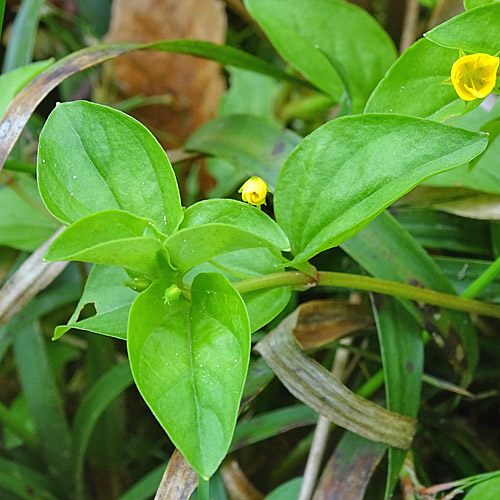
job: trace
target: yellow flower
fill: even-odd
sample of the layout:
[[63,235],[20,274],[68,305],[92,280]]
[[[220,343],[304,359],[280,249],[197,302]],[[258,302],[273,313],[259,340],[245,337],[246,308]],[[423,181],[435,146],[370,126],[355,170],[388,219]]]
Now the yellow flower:
[[478,53],[460,57],[452,66],[451,75],[451,81],[456,91],[460,98],[466,101],[471,101],[477,98],[485,98],[495,87],[500,58],[482,53]]
[[256,176],[253,176],[244,183],[241,187],[238,192],[242,194],[243,201],[256,206],[259,206],[266,203],[266,195],[269,189],[266,183],[260,178]]

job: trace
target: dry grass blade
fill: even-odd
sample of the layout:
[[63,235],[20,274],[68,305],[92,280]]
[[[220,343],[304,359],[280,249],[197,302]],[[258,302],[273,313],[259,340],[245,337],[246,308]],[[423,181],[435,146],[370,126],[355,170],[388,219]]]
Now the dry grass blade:
[[289,316],[274,330],[255,346],[255,350],[259,352],[281,381],[294,396],[336,424],[372,441],[380,442],[403,449],[409,448],[415,431],[415,420],[386,410],[377,404],[356,395],[321,365],[304,354],[292,333],[297,321],[297,310]]
[[0,290],[0,326],[6,323],[18,312],[40,291],[49,285],[64,269],[68,264],[68,262],[58,262],[54,263],[41,261],[50,243],[64,230],[61,228],[32,254],[7,281]]
[[188,500],[195,489],[197,485],[197,475],[178,450],[175,450],[170,459],[156,494],[153,500]]

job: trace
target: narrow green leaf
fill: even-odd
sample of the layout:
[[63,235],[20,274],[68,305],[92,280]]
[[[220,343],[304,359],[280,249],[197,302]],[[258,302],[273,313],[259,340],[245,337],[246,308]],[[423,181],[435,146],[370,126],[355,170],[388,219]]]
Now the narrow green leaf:
[[250,13],[258,22],[282,57],[324,92],[338,99],[342,96],[344,89],[342,80],[328,59],[335,59],[346,74],[352,93],[354,112],[361,111],[370,93],[392,63],[396,58],[396,51],[390,38],[375,20],[359,7],[339,0],[296,0],[292,3],[285,0],[246,0],[246,6]]
[[21,250],[32,251],[36,249],[50,237],[60,225],[57,220],[53,218],[45,208],[40,198],[35,180],[32,176],[24,174],[16,174],[14,183],[0,188],[0,212],[2,216],[0,220],[0,245],[4,245]]
[[6,73],[14,69],[28,64],[32,61],[36,35],[41,9],[46,0],[24,0],[19,11],[16,16],[9,38],[9,42],[7,46],[1,72]]
[[492,3],[481,8],[470,10],[447,21],[437,26],[425,35],[430,41],[447,48],[460,48],[467,53],[487,53],[491,55],[496,55],[499,50],[500,28],[500,4],[496,3]]
[[128,490],[124,494],[120,496],[118,500],[149,500],[155,495],[165,470],[165,465],[160,465],[147,474]]
[[300,137],[295,133],[265,119],[249,115],[232,115],[221,116],[204,124],[191,135],[184,145],[185,149],[200,152],[221,158],[230,162],[249,177],[256,175],[265,180],[271,188],[274,188],[279,171],[288,156],[300,141]]
[[231,451],[233,451],[269,438],[288,431],[295,428],[312,425],[316,423],[318,415],[314,410],[304,405],[294,405],[264,413],[256,416],[250,419],[239,422],[236,427],[231,447]]
[[257,236],[267,241],[276,248],[283,250],[289,249],[289,243],[287,238],[280,227],[266,214],[258,208],[245,203],[234,200],[226,199],[214,199],[199,202],[186,209],[184,213],[184,218],[179,227],[180,231],[182,229],[209,224],[225,224],[244,230]]
[[165,238],[151,220],[135,216],[125,211],[113,210],[108,210],[84,217],[67,228],[49,247],[44,257],[47,261],[60,261],[71,260],[123,267],[139,273],[143,273],[151,278],[162,278],[172,274],[174,270],[170,269],[168,255],[161,241]]
[[[373,302],[373,306],[379,339],[383,365],[387,403],[387,408],[391,411],[411,417],[416,418],[418,413],[423,370],[424,354],[422,335],[422,328],[412,315],[394,298],[378,295]],[[386,500],[390,498],[399,478],[399,474],[405,458],[406,452],[390,446],[389,451],[389,460],[385,496]]]
[[[53,340],[57,340],[71,328],[88,331],[125,340],[126,338],[129,312],[133,302],[137,296],[137,293],[124,284],[131,279],[122,268],[109,266],[94,265],[88,277],[84,291],[73,314],[66,325],[56,327]],[[96,315],[86,318],[78,319],[84,307],[89,304],[93,305],[96,311]]]
[[84,459],[88,444],[94,428],[99,418],[113,400],[134,382],[127,361],[117,365],[101,376],[91,389],[85,396],[79,406],[73,422],[73,454],[75,462],[74,471],[74,478],[76,482],[76,499],[84,499],[84,482],[83,473]]
[[97,212],[113,209],[122,209],[140,217],[146,217],[154,221],[162,231],[168,234],[175,230],[182,218],[182,211],[176,179],[169,161],[163,149],[150,132],[136,120],[114,109],[84,101],[77,101],[57,105],[48,118],[40,136],[37,167],[39,188],[43,201],[52,214],[66,224]]
[[[487,146],[487,138],[479,134],[416,118],[386,115],[362,115],[342,118],[327,123],[303,140],[287,160],[280,173],[276,187],[274,201],[277,220],[289,238],[296,261],[304,261],[322,251],[336,246],[349,238],[365,226],[385,208],[426,178],[457,166],[470,160],[479,154]],[[407,154],[409,143],[413,144],[411,156]]]
[[[395,207],[390,211],[398,221],[423,247],[432,249],[449,250],[453,252],[463,252],[483,256],[491,256],[490,248],[491,244],[490,239],[489,223],[485,221],[472,220],[433,210],[411,208]],[[471,234],[476,236],[470,239]]]
[[[352,238],[342,244],[342,249],[375,277],[408,284],[417,285],[447,293],[456,293],[452,286],[428,254],[388,213],[384,211],[369,226]],[[456,311],[426,307],[418,308],[406,300],[401,302],[416,320],[420,322],[422,327],[429,331],[444,350],[450,362],[465,387],[470,381],[477,364],[478,357],[477,334],[467,314]]]
[[52,491],[50,481],[40,473],[22,464],[8,460],[0,457],[0,489],[4,489],[13,493],[22,499],[31,500],[34,498],[41,500],[56,500],[56,497]]
[[[467,258],[434,257],[434,260],[460,295],[480,276],[494,263],[491,261],[479,260]],[[490,302],[500,302],[500,277],[497,277],[494,281],[477,296],[478,299]]]
[[71,447],[71,439],[64,413],[62,401],[51,372],[42,335],[37,327],[32,325],[26,325],[18,334],[14,342],[14,354],[17,367],[27,404],[31,414],[49,473],[55,479],[62,491],[68,492],[72,484],[71,477],[72,462]]
[[29,118],[37,106],[49,92],[70,76],[81,71],[125,53],[135,50],[153,50],[188,54],[216,61],[226,65],[235,66],[307,86],[312,86],[304,81],[265,61],[233,47],[217,45],[209,42],[194,40],[170,40],[163,42],[157,42],[150,44],[134,44],[130,43],[116,44],[105,44],[86,48],[68,55],[55,63],[49,68],[34,82],[28,85],[21,95],[10,104],[7,114],[0,122],[0,136],[3,141],[0,148],[0,171],[8,156]]
[[137,298],[131,310],[127,343],[134,380],[145,400],[178,449],[197,472],[207,478],[213,474],[226,454],[231,442],[239,404],[247,371],[250,351],[250,336],[248,319],[244,304],[240,296],[223,276],[215,274],[200,274],[195,277],[191,290],[192,304],[183,298],[169,302],[164,301],[164,291],[170,284],[164,281],[157,281]]
[[[2,116],[15,95],[19,94],[19,91],[39,74],[46,69],[53,63],[53,59],[47,59],[49,60],[40,61],[22,66],[0,75],[0,116]],[[0,12],[2,12],[2,8],[0,4]]]
[[365,113],[392,113],[432,119],[436,121],[443,121],[450,117],[465,113],[465,103],[458,96],[452,85],[444,83],[450,78],[452,65],[459,57],[458,51],[454,49],[443,48],[423,38],[408,48],[389,70],[370,96],[365,109]]

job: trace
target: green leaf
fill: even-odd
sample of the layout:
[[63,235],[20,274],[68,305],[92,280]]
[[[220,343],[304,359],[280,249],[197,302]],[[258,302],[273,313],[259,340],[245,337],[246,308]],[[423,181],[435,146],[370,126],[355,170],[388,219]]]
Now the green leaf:
[[74,419],[73,428],[73,452],[75,459],[75,467],[74,471],[76,484],[76,495],[77,499],[84,499],[84,480],[83,473],[84,459],[88,444],[94,428],[99,418],[109,405],[119,395],[128,387],[132,384],[132,378],[128,363],[123,362],[113,367],[103,375],[99,379],[85,396],[79,406]]
[[452,171],[446,172],[426,181],[426,185],[440,187],[462,187],[496,195],[500,194],[500,173],[498,167],[498,158],[500,154],[500,137],[493,138],[490,134],[488,146],[481,155],[476,158],[473,162],[463,165]]
[[250,335],[248,319],[244,304],[239,294],[223,276],[216,274],[200,274],[194,279],[191,291],[192,304],[183,298],[165,304],[163,293],[170,283],[165,281],[157,281],[137,298],[131,310],[128,337],[128,351],[135,382],[145,400],[175,445],[195,470],[204,477],[211,477],[226,454],[231,442],[248,366],[250,350]]
[[128,43],[116,44],[105,44],[89,47],[72,53],[58,61],[40,75],[36,82],[34,82],[10,105],[8,113],[0,122],[0,129],[4,138],[0,148],[0,170],[31,115],[37,106],[49,92],[70,76],[95,65],[123,54],[136,50],[162,51],[187,54],[216,61],[222,64],[234,66],[260,73],[308,87],[312,85],[259,58],[232,47],[219,45],[208,42],[196,40],[171,40],[162,42],[156,42],[149,44]]
[[[296,261],[304,261],[324,250],[336,246],[354,235],[393,202],[428,177],[469,161],[486,148],[487,140],[486,136],[421,119],[402,116],[380,115],[362,115],[351,117],[344,117],[325,124],[302,141],[289,158],[281,170],[276,187],[274,201],[277,220],[289,238]],[[412,144],[412,154],[408,155],[408,144]]]
[[[385,211],[377,217],[369,226],[349,240],[342,244],[342,249],[375,277],[403,283],[421,286],[441,292],[453,294],[455,290],[436,264],[420,245]],[[468,315],[464,313],[445,309],[421,308],[406,300],[400,300],[405,307],[436,340],[443,349],[448,359],[465,387],[470,381],[477,365],[478,355],[477,335]]]
[[[277,239],[275,235],[271,235],[272,242],[268,239],[269,235],[266,226],[273,227],[271,219],[267,222],[256,214],[246,217],[247,228],[251,229],[260,220],[266,223],[261,229],[256,226],[257,232],[255,233],[239,227],[225,223],[210,223],[202,225],[184,228],[176,232],[165,241],[165,245],[171,258],[172,264],[184,272],[200,264],[220,255],[244,249],[255,248],[277,248],[274,244]],[[242,213],[250,214],[242,204]],[[226,220],[230,222],[234,220],[231,214]],[[283,243],[283,239],[278,234],[278,239]]]
[[[250,248],[228,253],[214,258],[193,268],[184,275],[184,282],[190,284],[196,275],[202,272],[217,272],[222,274],[230,281],[234,283],[242,279],[247,279],[277,272],[283,268],[283,261],[266,248]],[[242,294],[248,314],[252,333],[267,325],[271,321],[285,308],[291,297],[291,287],[275,287],[277,288],[265,289]]]
[[75,260],[100,264],[119,266],[146,275],[151,278],[165,278],[173,273],[168,263],[168,255],[160,239],[165,239],[152,221],[148,219],[137,217],[127,212],[116,210],[107,210],[82,218],[67,228],[49,247],[44,258],[49,261]]
[[49,473],[62,491],[70,492],[71,484],[71,470],[73,465],[71,451],[71,438],[63,408],[62,400],[55,382],[50,368],[43,336],[37,327],[31,324],[24,325],[14,341],[14,354],[17,368],[29,411],[33,419],[37,435]]
[[298,477],[288,481],[284,483],[278,487],[265,497],[265,500],[296,500],[299,496],[300,491],[302,483],[302,477]]
[[367,99],[373,89],[396,58],[396,53],[393,43],[387,34],[373,18],[359,7],[339,0],[296,0],[292,2],[285,0],[246,0],[246,7],[265,32],[281,56],[324,92],[339,100],[345,90],[341,78],[330,61],[336,61],[336,67],[341,67],[349,83],[354,113],[362,110]]
[[279,89],[277,80],[265,75],[234,67],[228,67],[230,86],[227,92],[222,96],[219,107],[219,115],[239,114],[240,115],[251,115],[267,119],[272,119],[272,113],[274,105],[274,100]]
[[[131,279],[122,268],[109,266],[94,265],[86,282],[84,291],[73,314],[66,325],[56,327],[53,340],[57,340],[70,329],[84,330],[121,339],[125,340],[127,336],[128,315],[133,302],[138,294],[124,284]],[[96,311],[96,315],[86,318],[78,319],[86,305],[93,305]]]
[[[424,358],[424,349],[422,337],[422,328],[412,315],[394,298],[377,295],[373,302],[373,306],[379,339],[383,365],[387,403],[387,408],[391,411],[416,418],[419,410]],[[399,478],[399,474],[407,452],[393,447],[389,447],[389,460],[385,499],[390,498]]]
[[500,476],[492,479],[482,482],[472,487],[463,500],[497,500],[500,495]]
[[469,10],[475,8],[480,7],[491,4],[497,2],[499,2],[500,0],[464,0],[464,5],[467,10]]
[[249,177],[256,175],[262,178],[272,189],[276,182],[279,171],[286,159],[300,141],[300,137],[293,132],[262,118],[249,115],[229,115],[219,117],[204,124],[190,137],[184,145],[185,149],[205,153],[228,161],[237,167]]
[[318,415],[316,411],[304,405],[294,405],[263,413],[244,421],[239,422],[236,427],[231,447],[231,451],[259,442],[295,428],[314,425],[317,421]]
[[0,224],[0,245],[4,245],[21,250],[33,251],[51,236],[61,224],[50,215],[42,204],[34,178],[28,175],[16,174],[14,183],[0,188]]
[[430,41],[447,48],[460,48],[467,53],[487,53],[491,55],[496,55],[499,50],[500,28],[500,4],[494,3],[480,8],[471,10],[457,16],[434,28],[425,35]]
[[165,471],[165,465],[162,464],[151,471],[142,478],[128,490],[124,494],[120,496],[118,500],[150,500],[155,494],[160,484],[163,475]]
[[3,73],[8,72],[14,69],[31,63],[33,56],[35,41],[41,10],[46,0],[24,0],[17,14],[13,24],[6,50],[2,68]]
[[[428,209],[423,209],[396,207],[390,211],[402,226],[424,247],[431,249],[448,250],[454,252],[462,252],[484,256],[491,256],[489,222],[470,219]],[[476,236],[470,239],[471,234]]]
[[39,189],[44,203],[52,214],[66,224],[97,212],[113,209],[121,209],[152,220],[167,234],[175,230],[182,219],[182,210],[175,176],[165,152],[149,131],[136,120],[114,109],[84,101],[58,104],[47,120],[40,136],[37,168]]
[[16,94],[28,83],[53,63],[53,59],[47,59],[49,60],[40,61],[22,66],[0,75],[0,115],[1,117]]
[[392,113],[427,118],[437,121],[443,121],[452,116],[459,115],[465,112],[465,103],[458,96],[452,85],[444,84],[450,78],[452,65],[459,57],[458,51],[438,46],[423,38],[407,49],[389,70],[386,75],[380,82],[370,97],[365,108],[365,113]]
[[275,221],[257,207],[252,206],[246,203],[228,199],[214,199],[212,200],[207,200],[196,203],[185,210],[183,220],[179,227],[179,230],[209,224],[223,224],[242,229],[259,237],[267,241],[271,245],[281,250],[285,250],[289,249],[289,242],[285,234]]

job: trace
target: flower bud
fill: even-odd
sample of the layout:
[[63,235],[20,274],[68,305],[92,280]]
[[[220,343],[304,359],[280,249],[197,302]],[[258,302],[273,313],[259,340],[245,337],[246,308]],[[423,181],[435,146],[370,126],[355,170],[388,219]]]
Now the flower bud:
[[466,101],[471,101],[477,98],[485,98],[495,87],[500,58],[482,53],[478,53],[460,57],[452,66],[451,75],[451,81],[456,91],[460,98]]
[[238,192],[242,194],[242,200],[252,205],[259,206],[266,203],[266,196],[269,189],[266,183],[260,178],[256,176],[253,176],[244,183],[241,187]]

